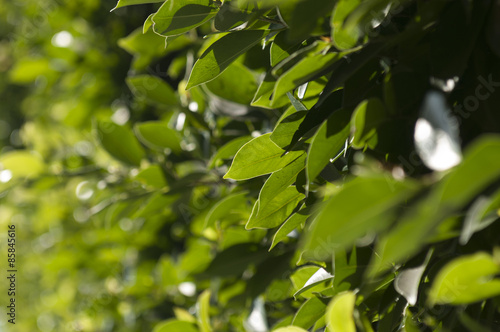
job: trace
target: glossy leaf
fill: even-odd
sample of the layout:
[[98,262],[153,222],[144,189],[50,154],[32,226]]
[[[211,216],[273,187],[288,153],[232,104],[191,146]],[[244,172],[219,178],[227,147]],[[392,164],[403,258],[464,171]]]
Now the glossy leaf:
[[314,181],[315,179],[329,162],[343,147],[349,135],[350,125],[350,112],[347,110],[341,110],[331,115],[320,127],[313,137],[308,151],[306,171],[308,182]]
[[153,3],[163,2],[165,0],[119,0],[117,4],[111,11],[112,11],[119,8],[132,5],[144,4]]
[[179,35],[199,26],[213,17],[217,14],[218,8],[209,0],[167,0],[157,11],[152,18],[154,31],[165,36],[170,36]]
[[259,194],[259,206],[265,206],[269,201],[273,199],[283,191],[295,182],[297,176],[305,167],[304,163],[306,155],[303,154],[283,168],[271,174],[264,184]]
[[293,318],[292,325],[306,329],[308,329],[313,326],[316,321],[324,315],[327,305],[323,301],[316,297],[312,297],[305,302],[298,310]]
[[191,72],[186,89],[189,89],[200,84],[205,83],[215,78],[224,72],[232,62],[262,40],[268,33],[262,30],[249,30],[247,31],[240,31],[229,33],[216,41],[208,47],[196,62]]
[[283,156],[284,151],[273,143],[270,139],[270,134],[266,134],[253,139],[244,145],[243,145],[236,155],[230,168],[224,177],[236,180],[243,180],[271,173],[281,169],[305,152],[301,151],[293,151]]
[[306,282],[298,291],[294,293],[294,298],[296,298],[301,294],[306,291],[316,286],[324,283],[334,278],[335,277],[323,268],[318,268],[318,269]]
[[358,105],[352,116],[352,125],[354,133],[354,138],[352,144],[353,147],[360,149],[366,145],[373,149],[378,144],[378,136],[377,131],[379,126],[385,122],[387,117],[385,109],[380,100],[376,99],[369,99]]
[[305,222],[310,215],[310,210],[312,209],[306,207],[300,210],[295,213],[283,223],[279,229],[278,229],[273,237],[273,240],[271,245],[270,250],[276,246],[280,242],[287,237],[288,233],[289,234],[301,224]]
[[283,32],[278,33],[274,39],[270,49],[270,53],[271,65],[273,67],[296,51],[301,47],[301,43],[295,42],[294,41],[290,42],[287,39],[286,35],[286,31],[281,31]]
[[336,62],[340,60],[345,55],[341,53],[329,53],[325,54],[319,53],[315,54],[311,54],[300,61],[290,69],[281,75],[278,79],[274,88],[271,106],[274,105],[274,100],[285,94],[295,88],[305,83],[324,75],[320,75]]
[[334,43],[337,48],[342,50],[346,49],[350,49],[356,45],[360,35],[359,31],[356,29],[347,29],[344,27],[344,23],[349,14],[360,4],[360,0],[339,0],[336,5],[332,17],[331,15],[332,37]]
[[257,228],[272,228],[277,226],[284,222],[290,215],[295,208],[296,208],[299,201],[304,198],[304,194],[297,192],[295,187],[291,186],[281,191],[278,195],[267,201],[260,203],[258,211],[255,208],[246,225],[246,229]]
[[206,83],[206,86],[209,91],[222,98],[244,105],[250,104],[257,89],[257,83],[255,78],[251,71],[240,63],[232,63],[223,73],[216,78]]

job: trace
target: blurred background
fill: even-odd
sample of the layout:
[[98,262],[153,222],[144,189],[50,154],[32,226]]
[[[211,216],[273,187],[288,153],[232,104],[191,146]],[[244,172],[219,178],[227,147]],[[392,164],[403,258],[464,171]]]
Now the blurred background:
[[[157,266],[157,259],[167,249],[152,231],[137,232],[130,219],[119,217],[123,205],[99,214],[105,208],[96,204],[112,205],[117,194],[137,185],[127,182],[129,174],[97,146],[91,129],[95,119],[110,119],[122,125],[133,119],[157,119],[154,109],[136,103],[124,82],[134,57],[118,46],[118,41],[142,25],[148,14],[155,9],[150,5],[127,7],[109,13],[116,4],[116,0],[0,0],[0,165],[0,228],[2,277],[7,268],[7,225],[16,224],[17,312],[16,326],[7,323],[5,309],[1,312],[0,331],[126,331],[147,330],[166,315],[172,305],[164,302],[161,273],[174,273],[161,270],[161,266],[170,264],[167,257]],[[1,281],[0,302],[3,308],[8,304],[7,283]],[[155,228],[163,226],[163,219],[150,225]],[[141,316],[135,312],[147,312]]]

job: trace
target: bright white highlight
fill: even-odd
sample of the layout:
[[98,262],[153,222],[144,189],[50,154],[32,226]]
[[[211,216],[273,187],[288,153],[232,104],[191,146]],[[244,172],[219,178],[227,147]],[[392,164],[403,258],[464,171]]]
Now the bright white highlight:
[[55,34],[52,39],[51,41],[52,45],[53,45],[57,47],[66,48],[70,46],[73,42],[73,36],[67,31],[62,31],[60,32]]
[[431,169],[437,171],[445,171],[459,164],[462,159],[459,142],[457,121],[452,116],[446,104],[445,98],[443,94],[435,91],[431,91],[426,95],[420,118],[416,122],[414,137],[416,149],[424,164]]

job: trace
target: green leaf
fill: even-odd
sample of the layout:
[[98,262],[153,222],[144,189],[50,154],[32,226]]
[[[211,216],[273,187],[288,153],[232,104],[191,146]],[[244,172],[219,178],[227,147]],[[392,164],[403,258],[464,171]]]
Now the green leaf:
[[338,294],[332,299],[327,308],[326,321],[328,325],[327,326],[328,331],[333,332],[356,332],[356,329],[354,320],[353,315],[356,298],[356,296],[353,292],[347,291]]
[[197,301],[196,305],[197,317],[197,321],[201,332],[211,332],[212,330],[210,323],[209,313],[211,292],[208,290],[206,290],[200,294]]
[[274,67],[280,62],[288,57],[293,53],[300,49],[302,43],[294,42],[289,42],[286,37],[286,31],[282,31],[276,35],[270,48],[270,52],[271,66]]
[[258,264],[268,257],[267,250],[258,246],[256,243],[240,243],[225,249],[221,252],[217,254],[208,267],[201,275],[203,277],[219,277],[238,276],[246,270],[250,264]]
[[276,232],[273,238],[271,246],[269,250],[273,248],[280,242],[287,237],[287,235],[291,232],[301,224],[305,222],[310,215],[311,207],[306,207],[293,214],[291,217],[286,220]]
[[211,0],[167,0],[157,11],[152,18],[154,31],[160,35],[169,36],[179,35],[189,31],[201,25],[213,17],[217,14],[218,8]]
[[332,16],[331,17],[332,35],[332,39],[334,44],[338,49],[342,50],[349,49],[355,46],[360,36],[360,32],[356,29],[347,29],[344,27],[344,23],[349,14],[360,4],[360,0],[339,0],[336,5]]
[[278,226],[286,220],[297,206],[300,200],[304,198],[303,194],[298,192],[294,186],[290,186],[271,199],[265,202],[257,203],[259,207],[258,212],[255,208],[246,225],[246,229],[257,228],[272,228]]
[[146,4],[162,2],[166,0],[119,0],[117,4],[111,11],[113,11],[119,8],[132,5]]
[[278,146],[285,149],[289,146],[295,133],[299,127],[303,120],[307,114],[307,110],[303,110],[294,113],[288,116],[278,123],[276,127],[273,131],[270,137],[273,142]]
[[292,325],[306,329],[311,328],[317,320],[321,318],[324,315],[327,305],[317,297],[313,297],[304,302],[304,303],[298,310],[293,318]]
[[141,142],[150,148],[162,151],[165,149],[169,149],[178,154],[181,150],[179,134],[174,130],[168,127],[165,123],[158,121],[152,121],[136,124],[134,128],[136,135]]
[[350,123],[351,112],[345,108],[334,113],[322,124],[313,137],[308,152],[307,159],[306,174],[308,183],[314,181],[320,173],[329,162],[331,158],[335,157],[343,147],[347,138],[349,137]]
[[322,52],[309,54],[305,58],[301,60],[290,69],[288,70],[279,77],[274,88],[271,106],[274,106],[274,100],[276,99],[297,87],[305,83],[324,75],[323,72],[327,69],[336,62],[343,58],[346,54],[342,53],[330,53],[324,54]]
[[240,9],[235,6],[233,2],[229,1],[225,1],[219,11],[215,17],[214,22],[214,27],[219,31],[227,31],[231,29],[235,28],[247,22],[254,16],[251,12],[244,9]]
[[156,164],[154,164],[140,171],[134,178],[144,184],[150,186],[154,188],[159,189],[166,187],[167,183],[163,172],[160,166]]
[[34,153],[24,150],[16,150],[4,153],[0,157],[0,178],[2,183],[8,183],[11,179],[28,178],[34,178],[45,172],[47,167],[41,157]]
[[[309,278],[301,288],[294,293],[294,298],[296,298],[301,294],[319,285],[323,284],[323,285],[328,281],[332,280],[335,277],[332,275],[323,268],[318,268],[316,272]],[[325,288],[324,286],[323,289]]]
[[206,86],[209,91],[220,97],[237,103],[246,105],[250,104],[257,89],[257,83],[255,78],[251,71],[243,65],[237,62],[231,64],[223,73],[216,78],[206,83]]
[[199,332],[199,331],[194,324],[186,321],[172,319],[160,323],[155,326],[152,332]]
[[149,31],[153,24],[153,22],[152,18],[154,15],[154,13],[153,13],[148,16],[143,25],[142,31],[144,35],[145,34]]
[[273,76],[270,69],[266,74],[260,83],[256,93],[250,105],[253,106],[271,109],[274,108],[279,108],[287,105],[290,102],[286,96],[282,96],[278,98],[273,100],[273,107],[270,106],[272,96],[277,79]]
[[113,157],[127,164],[134,166],[139,166],[141,161],[146,156],[144,151],[130,129],[116,124],[112,122],[101,121],[96,123],[95,128],[96,133],[99,140],[104,149]]
[[358,105],[352,116],[352,125],[354,134],[354,138],[352,144],[353,147],[359,149],[364,148],[366,144],[367,146],[374,149],[378,142],[377,130],[380,125],[386,122],[386,111],[382,103],[379,99],[373,98],[364,101]]
[[[451,207],[460,207],[469,202],[487,186],[500,177],[500,158],[497,157],[500,155],[500,136],[496,135],[485,135],[477,140],[468,147],[464,154],[464,159],[449,176],[443,184],[443,191],[441,199],[443,205]],[[483,166],[488,164],[488,168]]]
[[229,33],[217,40],[207,48],[201,56],[196,62],[191,72],[186,89],[186,90],[203,83],[205,83],[215,78],[224,72],[232,62],[262,40],[268,33],[266,30],[247,30],[243,31],[238,31]]
[[271,173],[281,169],[304,153],[304,151],[292,151],[283,156],[284,151],[273,143],[270,138],[270,134],[265,134],[253,139],[241,147],[241,148],[236,155],[230,168],[224,177],[236,180],[244,180]]
[[272,332],[307,332],[307,331],[299,327],[293,326],[285,326],[287,327],[282,327],[275,330]]
[[136,56],[146,55],[151,57],[155,56],[159,57],[167,53],[166,46],[166,38],[158,35],[151,31],[143,32],[142,29],[138,28],[128,35],[127,37],[121,38],[117,42],[120,47],[129,53]]
[[327,0],[316,0],[312,1],[301,1],[292,5],[293,7],[290,18],[288,21],[289,28],[287,31],[287,39],[292,40],[301,41],[307,38],[312,34],[316,27],[322,23],[325,13],[329,13],[333,10],[334,2]]
[[483,252],[478,253],[457,258],[448,263],[440,270],[432,284],[429,294],[429,304],[455,304],[453,305],[467,304],[483,300],[492,297],[500,295],[500,279],[492,277],[500,272],[500,266],[491,255]]
[[248,192],[240,192],[225,197],[215,204],[210,210],[206,216],[205,221],[205,227],[209,227],[213,226],[217,222],[227,217],[232,214],[239,214],[241,211],[241,206],[246,205]]
[[215,167],[218,161],[222,159],[226,159],[233,158],[234,156],[243,145],[249,142],[253,138],[250,136],[243,136],[234,139],[222,146],[211,159],[209,163],[209,168]]
[[300,171],[304,169],[304,162],[307,154],[303,154],[283,168],[271,174],[264,184],[259,194],[259,206],[265,206],[269,201],[273,199],[288,187],[295,182],[296,178]]
[[177,98],[173,89],[165,82],[161,79],[155,76],[145,75],[139,75],[141,76],[128,77],[126,80],[127,84],[136,97],[140,100],[144,100],[146,101],[163,105],[177,105],[178,103]]
[[459,241],[461,245],[465,245],[470,239],[475,232],[482,230],[499,218],[499,214],[496,210],[500,208],[500,190],[497,190],[491,197],[480,196],[475,200],[467,211],[464,220],[462,231],[460,235]]
[[349,248],[360,238],[368,234],[372,234],[384,229],[389,226],[394,217],[395,212],[393,208],[416,192],[419,186],[411,181],[399,182],[388,176],[380,177],[357,178],[344,185],[330,200],[326,202],[313,222],[311,228],[307,234],[305,246],[306,251],[304,255],[314,260],[327,259],[336,249]]

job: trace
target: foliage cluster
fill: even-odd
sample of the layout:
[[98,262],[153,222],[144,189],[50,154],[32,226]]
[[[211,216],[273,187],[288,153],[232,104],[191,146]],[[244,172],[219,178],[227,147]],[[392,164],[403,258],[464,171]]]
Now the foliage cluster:
[[[0,157],[1,224],[15,223],[20,228],[19,249],[22,283],[34,292],[21,294],[22,308],[31,308],[20,325],[29,330],[56,331],[281,331],[492,331],[500,329],[500,253],[499,249],[500,173],[500,6],[497,1],[419,0],[119,0],[112,14],[104,13],[107,4],[96,1],[38,2],[22,9],[10,3],[1,12],[13,34],[2,36],[0,69],[8,74],[0,80],[3,108],[14,111],[1,125],[11,128]],[[38,28],[30,38],[15,17],[27,14]],[[42,24],[40,12],[51,18]],[[134,96],[124,93],[123,81]]]

